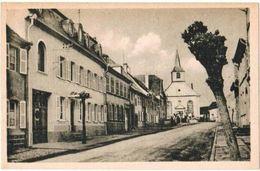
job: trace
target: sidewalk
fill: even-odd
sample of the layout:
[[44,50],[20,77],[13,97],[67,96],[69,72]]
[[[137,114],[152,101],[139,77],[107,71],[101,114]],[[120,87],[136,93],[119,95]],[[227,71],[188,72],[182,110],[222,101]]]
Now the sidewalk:
[[87,139],[87,143],[82,145],[81,141],[69,142],[62,142],[48,143],[36,144],[29,148],[23,149],[21,149],[14,154],[9,156],[8,157],[8,161],[11,162],[33,162],[45,159],[62,155],[76,153],[82,151],[88,150],[121,141],[136,137],[155,133],[177,128],[184,126],[190,125],[191,124],[187,124],[183,123],[185,124],[178,125],[174,127],[161,127],[163,128],[158,127],[150,129],[140,129],[129,132],[124,134],[110,135],[101,136],[97,136]]
[[[218,126],[216,129],[214,142],[213,144],[212,151],[210,159],[212,161],[230,161],[230,157],[229,149],[227,145],[227,143],[225,139],[224,131],[222,126]],[[242,162],[243,161],[247,161],[250,160],[250,136],[237,136],[236,135]]]

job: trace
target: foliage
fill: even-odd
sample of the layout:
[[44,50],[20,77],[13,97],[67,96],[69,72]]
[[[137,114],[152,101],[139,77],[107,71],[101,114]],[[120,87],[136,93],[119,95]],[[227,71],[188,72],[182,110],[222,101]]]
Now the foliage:
[[184,42],[188,44],[188,47],[191,52],[202,65],[204,66],[208,73],[209,77],[210,77],[217,74],[217,75],[221,76],[222,68],[225,64],[227,64],[226,54],[227,48],[224,44],[226,39],[224,36],[219,35],[219,31],[217,30],[216,29],[215,33],[209,32],[207,26],[204,26],[202,22],[200,21],[196,21],[191,25],[182,33],[182,37],[184,40]]

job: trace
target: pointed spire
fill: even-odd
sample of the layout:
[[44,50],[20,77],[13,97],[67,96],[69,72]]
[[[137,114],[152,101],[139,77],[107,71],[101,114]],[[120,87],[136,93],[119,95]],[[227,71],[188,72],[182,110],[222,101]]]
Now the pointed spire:
[[181,66],[179,54],[177,49],[176,51],[175,64],[174,69],[173,67],[173,71],[178,72],[184,72],[184,71]]

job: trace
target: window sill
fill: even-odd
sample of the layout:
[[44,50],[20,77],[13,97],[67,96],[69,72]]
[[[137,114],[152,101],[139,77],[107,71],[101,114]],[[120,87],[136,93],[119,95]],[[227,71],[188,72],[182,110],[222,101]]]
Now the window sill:
[[67,120],[63,119],[60,119],[56,121],[60,122],[69,122]]
[[45,72],[37,70],[37,72],[43,75],[49,75]]

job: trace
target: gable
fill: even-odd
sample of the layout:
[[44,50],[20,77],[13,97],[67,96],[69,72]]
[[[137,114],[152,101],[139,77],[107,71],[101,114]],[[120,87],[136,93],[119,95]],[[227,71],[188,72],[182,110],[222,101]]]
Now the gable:
[[191,89],[191,87],[187,84],[184,82],[172,82],[171,84],[165,91],[166,96],[194,96],[200,96],[195,90]]

